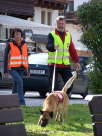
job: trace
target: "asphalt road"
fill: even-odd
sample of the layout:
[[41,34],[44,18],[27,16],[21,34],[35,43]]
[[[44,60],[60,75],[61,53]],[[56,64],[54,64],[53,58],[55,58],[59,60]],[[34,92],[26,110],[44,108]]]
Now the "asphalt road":
[[[26,92],[25,95],[25,101],[27,106],[42,106],[44,100],[42,97],[41,99],[38,92]],[[86,99],[81,99],[83,98],[79,95],[72,95],[72,98],[70,100],[70,104],[88,104],[88,102],[92,99],[93,95],[88,95],[84,98]],[[0,95],[7,94],[12,94],[12,93],[11,89],[0,89]]]

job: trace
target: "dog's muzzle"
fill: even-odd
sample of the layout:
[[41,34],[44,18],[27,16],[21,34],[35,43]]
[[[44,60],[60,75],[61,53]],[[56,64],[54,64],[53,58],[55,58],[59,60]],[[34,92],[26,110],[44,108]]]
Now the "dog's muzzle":
[[44,127],[48,124],[48,120],[46,119],[44,120],[40,120],[39,126],[40,125],[42,126],[40,127]]

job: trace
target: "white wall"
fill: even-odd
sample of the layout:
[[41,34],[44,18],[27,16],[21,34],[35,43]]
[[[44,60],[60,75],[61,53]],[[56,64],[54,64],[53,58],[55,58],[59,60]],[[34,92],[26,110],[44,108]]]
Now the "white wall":
[[80,4],[81,6],[84,2],[88,2],[92,0],[74,0],[74,10],[75,12]]
[[34,15],[34,22],[39,23],[41,23],[41,8],[39,7],[35,7],[34,10],[35,10]]
[[53,26],[57,25],[54,23],[56,23],[56,19],[58,15],[58,10],[52,10],[52,26]]
[[82,36],[82,31],[80,25],[68,24],[66,26],[66,30],[70,32],[72,36],[72,40],[74,44],[76,49],[79,50],[87,51],[88,50],[86,46],[80,42],[81,34]]
[[[55,25],[56,18],[58,15],[58,10],[47,9],[45,8],[38,7],[34,7],[35,13],[33,14],[35,14],[34,18],[34,22],[39,24],[39,28],[37,28],[33,29],[33,33],[38,34],[48,35],[48,33],[54,29],[56,24]],[[45,12],[45,25],[46,25],[49,27],[45,27],[41,26],[41,11],[44,10]],[[47,13],[49,10],[52,14],[52,19],[51,26],[49,26],[47,24]]]
[[45,17],[46,19],[45,24],[47,24],[47,13],[49,10],[52,14],[52,23],[50,24],[55,25],[55,21],[57,16],[58,16],[58,10],[55,10],[43,8],[39,7],[35,7],[34,9],[35,11],[34,15],[35,14],[34,18],[34,22],[39,23],[41,23],[41,11],[44,10],[45,12]]

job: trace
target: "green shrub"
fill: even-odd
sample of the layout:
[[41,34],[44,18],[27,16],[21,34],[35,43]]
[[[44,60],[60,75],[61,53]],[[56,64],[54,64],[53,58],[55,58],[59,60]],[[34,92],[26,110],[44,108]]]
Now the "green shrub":
[[94,71],[91,71],[89,74],[90,79],[91,83],[89,85],[90,91],[91,89],[94,93],[101,94],[102,94],[102,73]]
[[77,14],[83,29],[83,34],[81,38],[81,42],[85,44],[88,48],[89,49],[91,50],[93,54],[94,64],[94,71],[90,73],[90,85],[93,91],[97,93],[102,93],[102,2],[101,0],[97,0],[99,1],[85,3],[81,6],[78,9]]

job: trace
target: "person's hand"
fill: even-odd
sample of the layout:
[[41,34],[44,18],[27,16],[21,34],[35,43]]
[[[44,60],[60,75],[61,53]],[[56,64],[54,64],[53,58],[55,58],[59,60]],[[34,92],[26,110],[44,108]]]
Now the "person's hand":
[[76,71],[80,71],[81,68],[80,63],[75,63],[75,69]]

